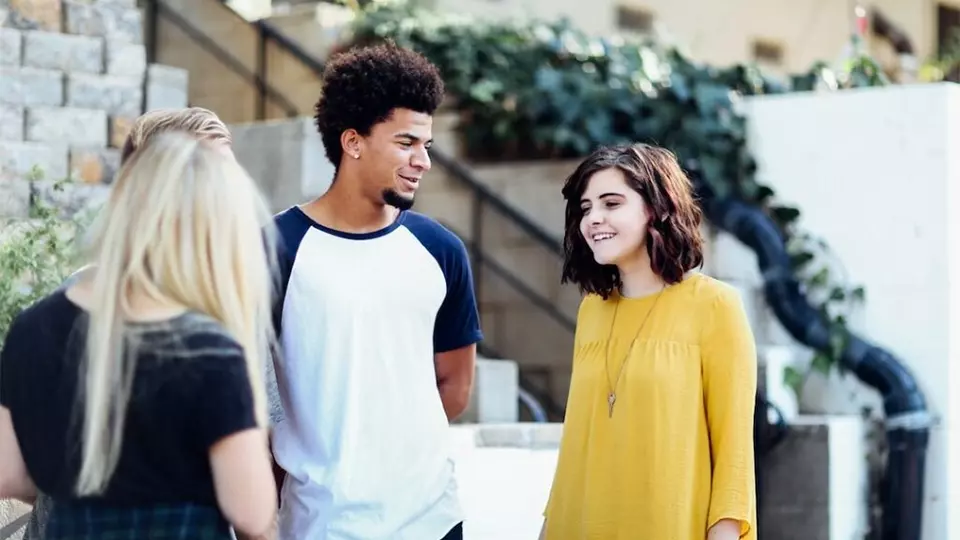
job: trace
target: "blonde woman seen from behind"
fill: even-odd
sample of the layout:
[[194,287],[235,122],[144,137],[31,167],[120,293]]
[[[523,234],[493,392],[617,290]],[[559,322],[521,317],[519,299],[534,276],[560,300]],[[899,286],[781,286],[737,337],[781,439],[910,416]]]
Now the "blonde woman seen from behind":
[[0,496],[29,500],[40,490],[54,501],[46,524],[45,539],[89,540],[108,537],[230,539],[230,525],[246,536],[268,535],[276,515],[276,492],[266,438],[266,402],[262,371],[273,343],[270,311],[273,235],[263,233],[271,217],[254,184],[231,155],[193,137],[171,132],[157,137],[125,162],[95,229],[89,261],[93,267],[75,283],[38,301],[15,319],[4,345],[0,367]]

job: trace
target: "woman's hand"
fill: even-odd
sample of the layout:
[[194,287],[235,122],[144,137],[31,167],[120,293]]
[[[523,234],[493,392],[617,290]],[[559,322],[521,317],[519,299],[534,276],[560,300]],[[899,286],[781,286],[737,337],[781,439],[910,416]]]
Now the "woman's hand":
[[708,531],[707,540],[739,540],[741,528],[738,521],[731,519],[724,519],[719,521]]
[[14,429],[10,412],[6,407],[0,407],[0,498],[12,498],[31,505],[37,495],[37,489],[27,470]]

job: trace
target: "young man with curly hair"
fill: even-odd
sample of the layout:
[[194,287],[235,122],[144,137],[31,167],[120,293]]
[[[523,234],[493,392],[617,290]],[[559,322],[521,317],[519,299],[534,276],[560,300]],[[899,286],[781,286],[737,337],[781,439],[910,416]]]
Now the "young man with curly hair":
[[276,314],[282,352],[276,373],[286,418],[276,425],[271,438],[275,461],[286,474],[281,490],[280,537],[285,540],[441,540],[462,539],[462,516],[448,443],[449,421],[463,412],[470,396],[480,328],[470,266],[462,240],[433,220],[411,210],[418,185],[431,166],[432,116],[443,98],[443,84],[436,67],[419,54],[390,44],[352,50],[335,57],[327,66],[315,118],[327,154],[337,172],[329,190],[318,199],[279,213],[276,220],[283,246],[280,255],[283,280]]

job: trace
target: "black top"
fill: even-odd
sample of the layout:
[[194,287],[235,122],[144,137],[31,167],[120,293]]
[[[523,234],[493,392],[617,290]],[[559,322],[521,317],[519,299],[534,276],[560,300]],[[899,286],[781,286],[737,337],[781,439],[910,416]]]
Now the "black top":
[[[225,436],[256,426],[252,394],[241,347],[212,318],[190,312],[165,322],[126,324],[127,333],[139,343],[119,462],[103,496],[86,498],[81,502],[114,506],[142,506],[185,503],[215,506],[216,502],[208,451],[211,445]],[[80,368],[88,315],[59,291],[37,302],[14,319],[0,355],[0,403],[11,411],[14,427],[28,471],[40,491],[58,501],[76,501],[75,488],[81,462],[83,407],[76,394],[81,385]]]

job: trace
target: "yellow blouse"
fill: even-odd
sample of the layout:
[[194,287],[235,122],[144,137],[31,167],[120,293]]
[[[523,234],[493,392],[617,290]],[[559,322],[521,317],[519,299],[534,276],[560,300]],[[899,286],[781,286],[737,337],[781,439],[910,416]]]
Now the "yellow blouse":
[[[610,328],[618,301],[617,295],[605,301],[593,294],[586,297],[579,308],[572,375],[557,468],[545,514],[546,540],[705,540],[708,529],[723,518],[741,522],[741,538],[756,539],[753,431],[757,369],[755,342],[737,289],[697,272],[661,293],[639,298],[620,298],[615,327]],[[613,412],[609,417],[608,396],[630,346],[650,308],[654,309],[640,334],[618,384]],[[610,346],[609,365],[604,366],[608,341]]]

